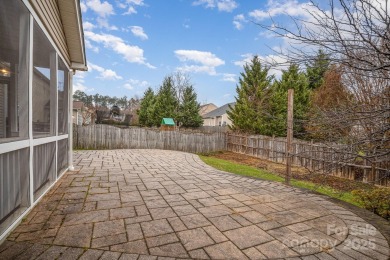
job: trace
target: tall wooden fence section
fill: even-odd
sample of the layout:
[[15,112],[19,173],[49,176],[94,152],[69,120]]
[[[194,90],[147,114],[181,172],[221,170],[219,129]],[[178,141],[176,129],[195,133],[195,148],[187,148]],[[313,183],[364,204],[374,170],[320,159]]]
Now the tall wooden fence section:
[[[348,153],[348,147],[344,147],[335,144],[331,146],[325,144],[303,141],[294,139],[293,143],[292,164],[304,167],[312,171],[320,173],[328,173],[337,176],[354,180],[366,182],[372,182],[378,185],[386,186],[390,186],[390,180],[389,171],[390,165],[389,160],[379,164],[372,165],[368,162],[349,156],[353,153]],[[256,157],[280,163],[286,163],[286,138],[276,138],[258,135],[243,135],[235,133],[226,133],[226,146],[228,151],[245,154]]]
[[216,151],[226,150],[225,143],[225,133],[214,133],[210,134],[200,133],[186,133],[175,131],[162,131],[139,128],[128,128],[122,129],[108,125],[98,124],[100,125],[80,126],[74,126],[73,146],[76,149],[157,149],[174,150],[195,153],[204,153]]
[[[174,150],[195,153],[203,153],[226,150],[244,154],[280,163],[286,163],[286,139],[257,135],[245,135],[229,132],[203,133],[182,131],[164,131],[139,128],[118,128],[111,125],[100,125],[80,126],[74,126],[73,146],[76,149],[157,149]],[[335,144],[331,146],[324,144],[310,142],[294,139],[293,144],[293,152],[292,161],[293,165],[301,166],[318,173],[329,173],[333,175],[353,180],[368,182],[373,182],[378,185],[386,186],[390,186],[390,179],[389,175],[390,163],[390,159],[384,162],[373,165],[366,161],[360,160],[354,157],[348,158],[348,156],[356,154],[348,151],[348,147],[342,147]]]

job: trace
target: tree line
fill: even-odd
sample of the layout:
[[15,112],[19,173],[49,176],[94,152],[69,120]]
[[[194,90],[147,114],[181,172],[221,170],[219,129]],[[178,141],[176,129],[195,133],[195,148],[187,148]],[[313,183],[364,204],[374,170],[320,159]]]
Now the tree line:
[[[290,65],[279,80],[270,79],[267,67],[255,60],[246,66],[236,90],[238,94],[236,107],[232,109],[231,116],[234,120],[233,128],[254,133],[285,135],[286,96],[287,88],[295,88],[294,104],[295,128],[294,135],[325,141],[336,142],[343,145],[330,147],[341,155],[339,162],[346,164],[364,164],[381,170],[382,174],[373,177],[377,181],[381,178],[390,178],[390,26],[389,1],[371,0],[329,0],[327,7],[318,4],[314,1],[310,1],[306,11],[309,18],[305,21],[301,19],[290,17],[291,21],[286,25],[275,23],[269,24],[257,24],[276,37],[282,37],[290,44],[288,48],[277,50],[277,55],[285,59],[287,63],[275,63],[270,65]],[[242,113],[249,109],[251,118],[244,118]],[[249,120],[257,123],[255,127],[248,125]],[[316,62],[327,66],[314,66]],[[255,101],[247,102],[245,97]],[[318,53],[319,48],[323,54]],[[301,70],[306,67],[306,71]]]
[[137,96],[130,98],[126,96],[120,97],[113,96],[113,97],[106,95],[104,96],[97,93],[97,94],[92,95],[88,95],[84,92],[79,90],[76,90],[73,95],[73,99],[83,102],[85,106],[90,107],[95,107],[110,108],[113,106],[118,106],[121,110],[130,109],[138,105],[140,100]]
[[[334,101],[333,97],[345,92],[343,86],[339,84],[333,84],[336,79],[332,75],[336,72],[337,68],[330,63],[329,57],[324,51],[319,50],[316,58],[305,65],[305,70],[301,69],[297,64],[291,63],[287,69],[282,71],[281,79],[276,79],[274,75],[269,75],[270,67],[262,63],[258,56],[254,56],[252,60],[244,66],[244,70],[241,74],[236,89],[237,92],[235,105],[230,107],[228,114],[233,124],[231,128],[234,130],[253,134],[257,134],[273,136],[286,136],[287,128],[287,94],[289,87],[295,90],[294,100],[294,136],[302,138],[314,138],[315,136],[310,134],[310,123],[317,107],[324,106],[323,99],[328,100],[327,106],[334,106]],[[329,87],[329,79],[333,81]],[[332,88],[326,90],[323,88]],[[320,94],[321,98],[317,98]]]
[[140,107],[138,111],[140,125],[150,127],[155,126],[159,127],[163,118],[173,118],[176,124],[176,125],[186,127],[198,127],[203,124],[203,120],[199,113],[200,105],[197,101],[197,95],[190,81],[188,76],[178,72],[178,73],[165,77],[156,94],[150,86],[145,92],[140,104]]

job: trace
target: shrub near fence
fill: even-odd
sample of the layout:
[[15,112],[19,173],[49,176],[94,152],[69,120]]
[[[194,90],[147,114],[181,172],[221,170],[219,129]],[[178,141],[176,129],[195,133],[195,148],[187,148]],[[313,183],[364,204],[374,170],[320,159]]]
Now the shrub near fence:
[[216,151],[226,150],[225,143],[225,133],[214,133],[210,134],[200,133],[184,133],[176,131],[166,131],[152,130],[140,128],[118,128],[113,126],[98,124],[99,125],[81,126],[74,126],[73,146],[76,149],[157,149],[174,150],[195,153],[204,153]]
[[[293,144],[293,151],[292,160],[294,165],[301,166],[313,171],[320,173],[328,173],[336,176],[358,181],[371,182],[383,186],[390,186],[390,178],[389,174],[390,158],[381,163],[376,165],[372,165],[368,162],[363,160],[356,162],[354,158],[349,156],[354,153],[349,152],[347,147],[335,144],[330,145],[305,141],[294,139]],[[241,153],[260,158],[280,163],[286,163],[286,138],[276,138],[258,135],[247,135],[235,133],[227,133],[226,138],[227,150],[232,152]]]

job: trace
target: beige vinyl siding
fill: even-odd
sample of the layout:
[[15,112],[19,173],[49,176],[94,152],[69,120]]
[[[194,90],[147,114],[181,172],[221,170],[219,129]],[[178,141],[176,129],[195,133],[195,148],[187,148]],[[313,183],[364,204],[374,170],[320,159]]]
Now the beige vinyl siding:
[[51,0],[30,0],[31,3],[34,9],[47,30],[54,41],[65,60],[66,63],[70,64],[70,58],[67,44],[59,10],[57,3],[57,1]]

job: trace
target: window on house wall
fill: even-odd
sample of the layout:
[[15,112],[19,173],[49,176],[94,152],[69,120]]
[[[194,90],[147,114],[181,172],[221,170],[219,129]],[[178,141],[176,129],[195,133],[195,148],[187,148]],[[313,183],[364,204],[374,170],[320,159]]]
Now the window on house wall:
[[69,79],[69,71],[66,66],[64,62],[60,59],[58,59],[58,114],[58,134],[67,134],[68,132],[68,99]]
[[28,139],[28,76],[29,30],[29,13],[21,1],[12,1],[0,0],[0,143]]
[[33,134],[34,138],[37,138],[51,136],[55,134],[56,120],[56,103],[57,81],[56,77],[57,73],[56,66],[57,68],[57,62],[56,53],[50,42],[36,22],[34,22],[33,39],[33,83],[32,92]]

